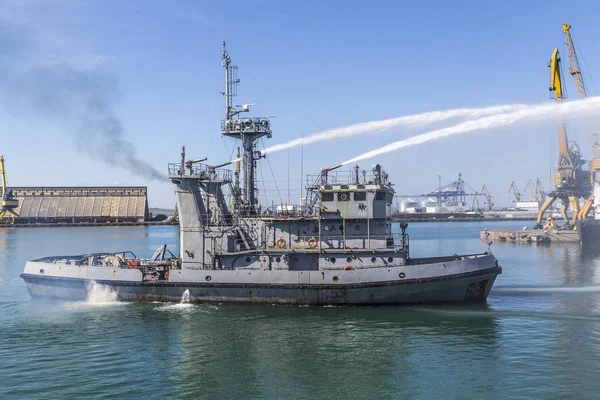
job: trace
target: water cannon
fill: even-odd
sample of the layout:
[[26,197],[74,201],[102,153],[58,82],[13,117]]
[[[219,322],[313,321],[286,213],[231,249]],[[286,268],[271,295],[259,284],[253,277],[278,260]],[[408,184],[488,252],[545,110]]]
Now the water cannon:
[[328,168],[323,168],[321,171],[321,182],[323,185],[327,185],[328,183],[328,173],[343,166],[343,164],[339,164]]
[[186,167],[191,168],[193,164],[205,161],[207,160],[207,157],[204,157],[200,158],[189,160],[185,162]]
[[337,169],[343,166],[343,164],[339,164],[328,168],[323,168],[321,171],[321,173],[327,174],[329,172]]
[[209,166],[209,169],[214,170],[228,165],[232,164],[233,161],[229,161],[224,163],[212,166]]

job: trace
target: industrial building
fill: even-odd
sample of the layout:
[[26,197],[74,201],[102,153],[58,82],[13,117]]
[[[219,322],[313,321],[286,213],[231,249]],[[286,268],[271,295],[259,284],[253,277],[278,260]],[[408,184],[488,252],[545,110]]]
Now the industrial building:
[[22,223],[41,223],[64,222],[72,223],[85,222],[142,222],[149,219],[149,211],[147,197],[147,187],[12,187],[14,197],[19,201],[19,207],[15,210],[18,216],[15,222]]

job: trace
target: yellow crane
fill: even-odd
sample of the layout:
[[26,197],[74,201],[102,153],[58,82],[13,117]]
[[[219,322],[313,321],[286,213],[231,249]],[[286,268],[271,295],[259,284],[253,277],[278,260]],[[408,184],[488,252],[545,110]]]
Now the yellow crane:
[[14,223],[15,217],[19,216],[18,215],[15,210],[19,205],[18,200],[14,197],[12,193],[12,189],[7,189],[5,170],[4,157],[0,154],[0,164],[1,188],[0,219],[0,223],[2,223],[6,215],[8,214],[11,224]]
[[[573,40],[571,34],[571,25],[565,23],[562,26],[569,58],[569,67],[568,71],[573,78],[575,86],[577,91],[578,97],[582,99],[588,97],[587,89],[579,66],[579,62]],[[590,142],[594,157],[591,163],[591,167],[590,184],[593,185],[596,180],[596,175],[600,168],[600,139],[599,134],[593,125],[589,127]],[[577,216],[578,220],[585,220],[591,209],[595,196],[593,189],[587,198]]]
[[[575,224],[580,209],[579,198],[589,196],[591,190],[590,183],[591,175],[589,171],[584,171],[581,167],[585,164],[585,160],[582,159],[579,147],[573,142],[570,147],[564,120],[562,116],[558,126],[559,136],[559,155],[557,172],[554,177],[555,190],[550,193],[542,205],[538,213],[537,220],[537,227],[541,227],[541,223],[545,212],[557,199],[561,199],[561,213],[566,224]],[[554,49],[549,63],[550,71],[550,86],[549,91],[554,92],[556,102],[562,102],[565,97],[561,78],[560,57],[558,49]],[[570,204],[574,212],[570,222],[567,213]]]

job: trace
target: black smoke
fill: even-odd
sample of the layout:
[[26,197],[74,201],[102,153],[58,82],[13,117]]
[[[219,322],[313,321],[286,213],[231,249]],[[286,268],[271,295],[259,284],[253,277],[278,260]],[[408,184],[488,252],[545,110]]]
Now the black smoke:
[[67,131],[75,134],[76,148],[94,159],[102,161],[109,165],[123,168],[134,174],[150,179],[165,180],[166,176],[138,156],[135,145],[126,138],[124,126],[115,109],[122,96],[116,79],[109,74],[104,74],[92,69],[83,69],[67,64],[60,64],[32,68],[25,73],[17,74],[8,72],[2,73],[0,91],[4,108],[14,115],[26,118],[37,118],[41,117],[59,124]]

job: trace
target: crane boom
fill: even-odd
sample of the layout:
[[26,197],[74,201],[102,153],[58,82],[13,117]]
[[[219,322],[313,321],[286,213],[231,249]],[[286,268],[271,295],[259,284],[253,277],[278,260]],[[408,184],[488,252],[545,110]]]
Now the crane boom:
[[14,223],[15,217],[19,216],[15,210],[19,206],[19,202],[13,195],[12,189],[7,189],[7,185],[5,171],[4,157],[0,154],[0,162],[1,190],[2,190],[0,198],[0,223],[3,223],[4,217],[8,214],[11,223]]
[[509,193],[513,193],[515,197],[516,202],[520,202],[521,200],[521,194],[518,189],[514,181],[513,181],[510,186],[509,189]]
[[[566,43],[569,59],[569,67],[568,71],[573,78],[574,82],[579,98],[583,99],[588,97],[588,93],[580,67],[578,58],[571,32],[571,25],[565,23],[562,26],[565,37],[565,45]],[[594,126],[589,126],[591,145],[595,158],[600,157],[600,137]]]
[[529,189],[531,194],[532,201],[536,201],[537,203],[539,200],[539,199],[535,190],[534,187],[533,183],[531,179],[529,179],[526,184],[525,189],[524,188],[525,192]]
[[0,157],[0,166],[1,184],[2,182],[1,191],[1,198],[3,198],[6,191],[7,184],[6,183],[6,179],[4,167],[4,158],[1,154]]
[[576,52],[570,31],[572,25],[566,24],[562,25],[565,38],[570,62],[569,67],[569,72],[573,77],[578,94],[581,99],[587,97],[587,92],[581,72]]
[[485,211],[491,211],[493,207],[494,203],[493,203],[491,194],[489,192],[486,185],[484,184],[481,191],[483,196],[485,197],[485,204],[487,204]]

